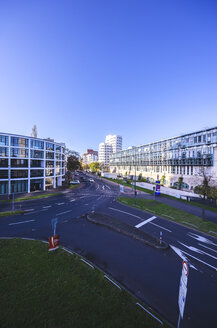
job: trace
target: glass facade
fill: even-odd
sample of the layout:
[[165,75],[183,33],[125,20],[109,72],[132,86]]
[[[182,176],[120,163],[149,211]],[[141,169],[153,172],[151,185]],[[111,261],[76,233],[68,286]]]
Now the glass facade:
[[31,158],[44,158],[44,152],[43,151],[35,150],[31,150]]
[[46,176],[54,176],[54,170],[52,169],[46,169]]
[[33,167],[44,167],[44,161],[40,160],[30,160],[30,166]]
[[43,174],[44,170],[40,170],[34,169],[36,170],[31,170],[30,173],[30,177],[43,177]]
[[11,170],[11,176],[12,180],[14,178],[28,178],[28,170]]
[[52,143],[46,142],[46,150],[50,150],[54,151],[54,144]]
[[28,149],[20,148],[11,148],[11,157],[17,157],[28,158],[28,153],[29,155]]
[[54,161],[46,161],[46,168],[54,168]]
[[33,149],[42,149],[40,150],[44,149],[44,142],[42,141],[35,140],[31,140],[30,147]]
[[30,182],[30,190],[31,192],[39,190],[43,190],[43,179],[31,179]]
[[25,138],[15,137],[11,137],[11,146],[20,147],[26,147],[26,149],[29,145],[29,140]]
[[8,182],[1,182],[0,180],[0,193],[1,195],[8,194]]
[[0,135],[0,146],[8,146],[9,144],[9,140],[8,136],[6,136]]
[[27,169],[28,165],[28,160],[26,159],[11,159],[11,167],[26,167]]
[[11,181],[11,191],[12,193],[27,192],[28,190],[28,181],[26,180],[21,180],[17,181]]
[[0,179],[8,179],[8,170],[0,170]]
[[0,147],[0,156],[3,157],[8,157],[9,153],[8,148],[6,147]]
[[54,159],[54,152],[46,152],[46,159]]
[[8,159],[0,159],[0,167],[8,167]]

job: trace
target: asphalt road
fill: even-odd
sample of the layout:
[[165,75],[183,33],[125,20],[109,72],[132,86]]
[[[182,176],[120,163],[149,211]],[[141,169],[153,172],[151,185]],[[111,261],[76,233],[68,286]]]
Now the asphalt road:
[[[183,259],[187,259],[190,265],[188,283],[188,288],[184,316],[179,327],[217,327],[217,239],[176,224],[172,222],[124,205],[117,202],[116,197],[120,194],[118,186],[104,180],[94,178],[94,183],[88,182],[82,184],[82,188],[67,190],[61,195],[39,200],[26,201],[15,205],[27,211],[21,215],[0,218],[0,237],[23,237],[47,240],[52,233],[51,218],[58,217],[57,231],[60,235],[61,244],[70,248],[86,258],[109,274],[150,307],[154,309],[173,325],[177,326],[178,316],[178,293]],[[109,229],[88,222],[82,215],[93,210],[110,215],[126,222],[158,237],[162,231],[164,240],[171,246],[169,250],[165,251],[155,249]]]

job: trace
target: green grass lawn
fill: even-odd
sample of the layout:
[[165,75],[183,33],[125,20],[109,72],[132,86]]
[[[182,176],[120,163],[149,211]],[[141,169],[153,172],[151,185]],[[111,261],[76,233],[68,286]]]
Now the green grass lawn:
[[3,216],[9,216],[18,214],[22,214],[26,212],[25,211],[19,210],[15,211],[10,211],[0,212],[0,217]]
[[127,197],[118,197],[118,201],[129,206],[135,207],[140,209],[166,218],[173,221],[187,226],[210,234],[216,236],[213,232],[217,233],[217,224],[206,220],[204,221],[199,217],[185,212],[168,205],[155,200],[141,199],[136,199],[136,206],[134,203],[134,199]]
[[1,293],[0,302],[0,327],[29,327],[45,327],[59,328],[68,327],[85,328],[89,327],[112,328],[135,328],[144,327],[149,328],[162,327],[158,322],[136,305],[137,300],[132,297],[124,290],[121,291],[107,280],[102,272],[97,269],[93,270],[80,260],[77,255],[71,255],[60,249],[53,252],[48,252],[48,245],[38,241],[34,241],[14,239],[10,240],[0,240],[0,289]]
[[72,184],[67,187],[67,188],[71,189],[76,188],[80,186],[80,184]]
[[[61,192],[57,192],[55,193],[49,193],[40,195],[30,196],[15,198],[14,201],[16,202],[29,200],[38,199],[39,199],[55,196],[63,194]],[[1,200],[0,203],[5,203],[12,202],[11,198],[10,200]]]
[[[173,196],[161,193],[162,196],[168,198],[181,202],[183,202],[189,204],[193,206],[196,206],[202,208],[203,206],[203,204],[191,201],[192,202],[190,202],[186,200],[177,198]],[[104,178],[105,179],[112,181],[116,183],[121,184],[125,186],[132,187],[131,183],[123,183],[123,180],[118,179]],[[144,192],[147,193],[154,195],[154,191],[149,189],[144,188],[137,186],[136,185],[136,190],[139,190]],[[206,205],[205,208],[206,209],[217,213],[217,208],[216,208]],[[154,188],[154,185],[153,186]]]

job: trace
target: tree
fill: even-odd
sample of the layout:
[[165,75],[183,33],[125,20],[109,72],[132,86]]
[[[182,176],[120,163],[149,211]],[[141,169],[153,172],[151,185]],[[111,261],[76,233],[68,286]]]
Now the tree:
[[178,180],[178,189],[181,190],[183,181],[183,177],[179,177]]
[[94,173],[99,172],[100,168],[100,166],[98,162],[93,162],[89,164],[89,167],[92,173],[93,172]]
[[76,156],[72,155],[73,156],[69,156],[67,159],[67,170],[73,172],[76,170],[81,170],[82,168],[81,164],[79,160]]
[[[195,193],[201,194],[199,195],[202,196],[203,200],[202,217],[204,221],[205,219],[205,199],[208,198],[212,198],[212,189],[214,188],[210,187],[210,185],[211,175],[209,175],[204,167],[202,167],[201,172],[203,176],[203,181],[202,185],[199,185],[194,188]],[[215,194],[213,191],[213,195]]]
[[165,183],[165,178],[166,178],[164,174],[161,178],[161,184],[164,185]]
[[141,181],[142,179],[142,173],[140,173],[138,177],[138,181]]

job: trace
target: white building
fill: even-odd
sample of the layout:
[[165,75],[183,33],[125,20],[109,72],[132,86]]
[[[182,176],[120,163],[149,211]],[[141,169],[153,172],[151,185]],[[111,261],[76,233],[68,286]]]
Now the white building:
[[49,187],[55,188],[62,185],[62,181],[64,180],[65,170],[65,146],[61,143],[57,143],[50,139],[41,139],[32,137],[16,135],[4,133],[0,133],[0,194],[8,194],[22,192],[29,192],[39,190],[45,190],[51,188]]
[[112,147],[112,152],[115,153],[122,150],[122,136],[118,135],[107,135],[105,141],[105,143],[111,145]]
[[109,166],[109,162],[111,154],[122,150],[122,137],[118,135],[107,135],[105,141],[105,142],[99,144],[99,162],[105,164],[103,165]]

